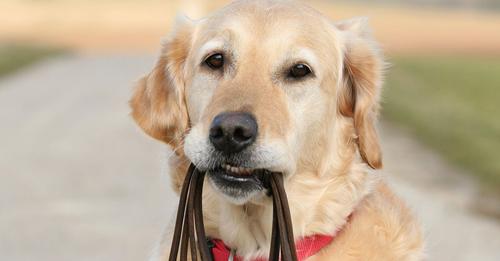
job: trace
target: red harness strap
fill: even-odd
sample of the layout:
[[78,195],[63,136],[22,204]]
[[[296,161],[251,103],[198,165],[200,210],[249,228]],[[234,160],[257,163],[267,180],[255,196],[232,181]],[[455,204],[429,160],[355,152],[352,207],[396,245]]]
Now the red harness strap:
[[[334,240],[334,236],[330,235],[314,235],[312,236],[308,236],[303,238],[296,243],[296,248],[298,260],[302,261],[318,253],[322,249],[328,245]],[[211,250],[214,260],[215,261],[225,261],[229,260],[231,253],[230,249],[226,246],[222,240],[216,239],[212,239],[213,248]],[[233,261],[244,261],[240,256],[235,256]],[[255,259],[252,261],[266,261],[268,258],[260,258],[259,259]]]

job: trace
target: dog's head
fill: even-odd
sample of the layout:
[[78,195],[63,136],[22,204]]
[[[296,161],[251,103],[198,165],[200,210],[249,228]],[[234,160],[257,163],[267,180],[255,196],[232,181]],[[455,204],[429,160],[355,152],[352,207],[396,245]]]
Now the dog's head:
[[206,19],[195,21],[184,19],[178,22],[174,31],[164,43],[161,55],[152,72],[140,80],[131,102],[133,118],[148,134],[171,145],[180,157],[186,157],[200,169],[206,171],[213,186],[233,202],[242,203],[262,194],[264,176],[271,172],[281,172],[288,177],[305,170],[319,173],[329,168],[325,165],[340,161],[352,161],[356,148],[363,161],[372,168],[381,168],[381,155],[374,123],[377,113],[381,79],[382,62],[362,18],[334,24],[312,9],[296,3],[277,1],[237,1]]

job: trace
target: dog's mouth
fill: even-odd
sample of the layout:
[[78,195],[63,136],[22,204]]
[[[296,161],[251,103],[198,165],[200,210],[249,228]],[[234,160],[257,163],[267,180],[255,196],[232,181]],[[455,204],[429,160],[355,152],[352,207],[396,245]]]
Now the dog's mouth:
[[209,179],[217,190],[222,193],[233,201],[238,202],[243,202],[262,191],[264,191],[269,188],[267,180],[270,171],[263,169],[255,169],[232,165],[228,163],[225,163],[213,169],[207,171]]

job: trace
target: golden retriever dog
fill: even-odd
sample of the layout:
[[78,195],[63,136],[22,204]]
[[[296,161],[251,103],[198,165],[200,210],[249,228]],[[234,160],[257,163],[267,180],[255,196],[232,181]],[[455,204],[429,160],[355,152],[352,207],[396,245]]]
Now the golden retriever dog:
[[[272,222],[272,201],[262,185],[262,170],[283,173],[296,240],[315,235],[331,235],[333,240],[305,260],[421,260],[423,256],[423,237],[418,223],[400,199],[391,192],[378,170],[383,166],[376,125],[384,66],[384,61],[364,18],[333,22],[310,7],[292,1],[246,0],[234,2],[207,18],[195,21],[179,18],[173,31],[163,43],[161,54],[151,73],[139,80],[130,103],[134,120],[147,134],[169,145],[174,150],[170,173],[174,190],[179,191],[188,166],[191,162],[207,174],[204,196],[204,219],[208,236],[222,240],[226,246],[234,251],[240,260],[252,260],[268,256]],[[166,235],[152,260],[168,260],[170,234]]]

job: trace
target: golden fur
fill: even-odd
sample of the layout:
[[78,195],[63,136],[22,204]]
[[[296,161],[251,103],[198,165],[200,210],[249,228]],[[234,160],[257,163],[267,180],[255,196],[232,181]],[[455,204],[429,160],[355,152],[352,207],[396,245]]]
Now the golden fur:
[[[338,233],[334,242],[309,260],[419,260],[423,258],[423,241],[419,226],[403,203],[388,189],[378,171],[382,166],[382,158],[375,126],[378,111],[384,62],[363,18],[333,23],[313,9],[297,3],[285,1],[256,0],[252,1],[237,1],[208,18],[197,21],[180,19],[174,31],[165,41],[159,60],[151,73],[139,80],[131,102],[133,118],[147,134],[170,145],[175,151],[173,168],[171,172],[173,187],[178,192],[189,162],[199,160],[210,123],[217,114],[226,111],[246,111],[256,116],[260,132],[257,142],[263,148],[266,168],[284,173],[296,239],[313,234],[327,234]],[[221,239],[246,259],[267,254],[269,250],[272,210],[271,200],[265,197],[256,197],[243,204],[233,204],[207,184],[204,194],[204,217],[208,235]],[[226,51],[232,65],[222,74],[210,72],[199,65],[212,45],[218,51]],[[281,77],[281,71],[295,61],[309,62],[314,72],[314,76],[298,83],[291,83]],[[153,260],[167,260],[169,237],[168,233]]]

